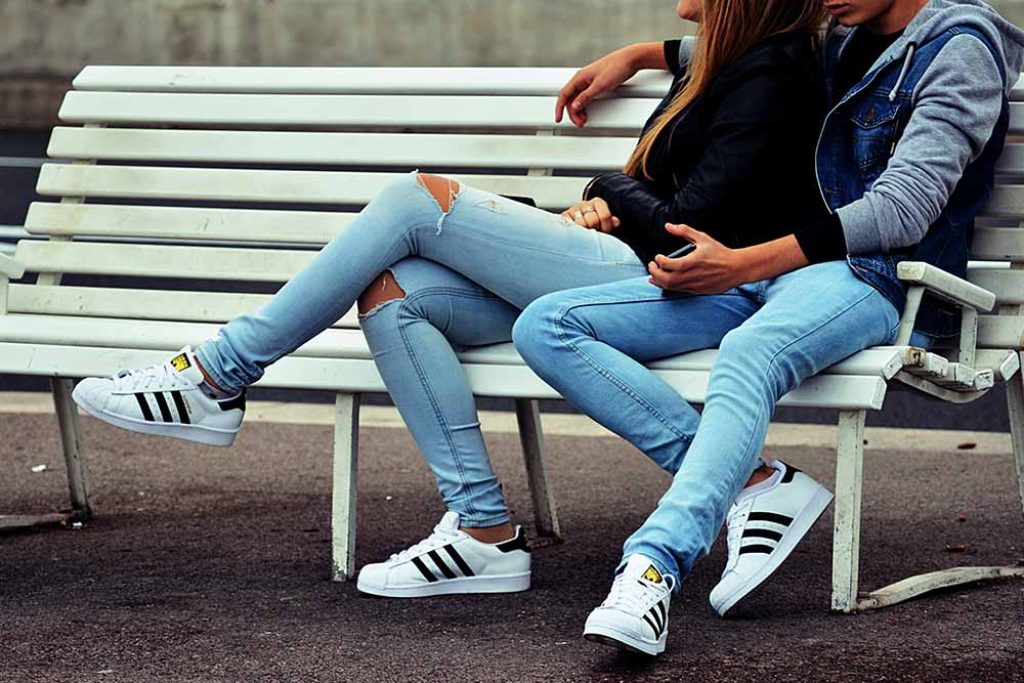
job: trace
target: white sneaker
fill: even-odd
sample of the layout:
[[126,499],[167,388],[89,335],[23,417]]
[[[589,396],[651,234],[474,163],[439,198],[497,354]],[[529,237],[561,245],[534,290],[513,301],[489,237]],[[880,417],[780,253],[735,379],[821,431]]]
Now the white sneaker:
[[130,371],[124,370],[109,378],[89,378],[79,382],[73,393],[74,401],[90,415],[112,425],[135,432],[173,437],[216,446],[229,446],[240,428],[245,409],[244,391],[232,397],[217,399],[207,396],[200,387],[204,380],[190,347],[186,348],[162,364],[140,370]]
[[664,577],[648,558],[635,553],[629,559],[625,567],[615,578],[610,593],[604,602],[589,615],[584,628],[584,637],[589,640],[609,645],[625,650],[650,655],[658,655],[664,651],[667,638],[669,605],[674,584],[674,577]]
[[531,557],[523,529],[517,526],[515,538],[501,543],[491,544],[478,541],[459,529],[459,515],[449,510],[442,518],[430,536],[409,548],[391,556],[387,561],[364,566],[358,576],[357,589],[364,593],[385,597],[408,598],[456,594],[518,592],[530,588]]
[[710,604],[722,617],[734,605],[770,576],[795,548],[832,500],[832,493],[798,469],[776,460],[772,466],[779,471],[771,479],[741,492],[727,516],[728,560],[720,582],[710,593]]

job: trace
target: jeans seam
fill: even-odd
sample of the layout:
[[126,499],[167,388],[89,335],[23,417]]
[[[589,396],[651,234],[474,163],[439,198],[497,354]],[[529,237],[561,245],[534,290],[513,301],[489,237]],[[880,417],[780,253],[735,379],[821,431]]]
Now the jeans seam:
[[[463,496],[465,502],[467,515],[474,516],[478,514],[472,502],[472,485],[467,479],[462,459],[451,433],[450,428],[440,408],[435,394],[426,379],[422,364],[409,340],[405,325],[398,324],[399,336],[414,367],[421,385],[427,395],[436,418],[441,427],[460,481],[466,492]],[[399,306],[400,311],[407,309],[410,298],[404,298]],[[422,296],[426,291],[417,293]]]
[[[571,350],[596,372],[610,382],[644,409],[645,411],[687,444],[693,439],[670,424],[664,416],[640,396],[634,392],[623,382],[602,367],[566,337],[562,323],[565,316],[574,308],[589,304],[565,304],[557,313],[554,322],[558,339]],[[631,301],[642,302],[651,302],[655,299],[639,299],[627,300],[618,300],[613,303],[627,303]],[[598,303],[588,305],[603,305]]]

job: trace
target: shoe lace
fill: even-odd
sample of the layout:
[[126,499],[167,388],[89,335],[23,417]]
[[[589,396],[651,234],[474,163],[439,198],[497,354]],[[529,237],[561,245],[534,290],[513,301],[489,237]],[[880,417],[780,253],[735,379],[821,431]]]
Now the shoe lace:
[[673,590],[675,579],[670,574],[665,577],[663,585],[628,577],[623,572],[616,575],[610,592],[602,606],[616,609],[630,613],[641,613],[647,610],[656,602],[664,598],[665,594]]
[[744,509],[742,506],[734,505],[728,513],[726,522],[727,528],[727,545],[730,557],[737,553],[739,549],[740,541],[744,526],[740,522]]
[[434,529],[431,535],[415,544],[390,556],[389,561],[394,562],[404,561],[444,545],[449,542],[455,540],[459,537],[457,533],[437,525]]
[[174,387],[187,388],[188,384],[179,373],[172,371],[171,366],[167,364],[163,364],[139,370],[122,370],[112,377],[115,390],[132,391],[154,387]]

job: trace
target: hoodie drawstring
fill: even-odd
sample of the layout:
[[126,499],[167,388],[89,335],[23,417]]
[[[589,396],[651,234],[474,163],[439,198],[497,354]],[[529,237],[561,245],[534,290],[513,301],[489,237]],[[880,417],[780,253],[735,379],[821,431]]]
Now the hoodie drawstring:
[[908,45],[908,50],[901,70],[894,86],[890,93],[888,98],[890,102],[894,102],[897,96],[899,90],[909,70],[911,63],[917,44],[913,42]]

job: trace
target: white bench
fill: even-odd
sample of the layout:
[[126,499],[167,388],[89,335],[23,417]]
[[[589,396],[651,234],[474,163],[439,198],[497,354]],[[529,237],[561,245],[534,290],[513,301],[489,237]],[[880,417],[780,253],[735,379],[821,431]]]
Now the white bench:
[[[565,69],[456,69],[87,67],[64,102],[48,151],[49,157],[74,161],[43,166],[37,191],[60,201],[32,204],[26,228],[40,239],[20,241],[14,260],[0,256],[0,373],[51,377],[69,475],[74,516],[91,515],[87,467],[70,392],[74,379],[162,361],[169,352],[212,336],[222,322],[264,304],[269,295],[231,292],[240,283],[284,283],[394,175],[415,168],[452,175],[471,185],[505,194],[532,196],[543,209],[560,210],[577,201],[589,176],[621,166],[646,118],[668,87],[666,74],[642,74],[612,97],[593,105],[587,130],[552,123],[554,95],[573,71]],[[1024,390],[1018,373],[1024,328],[1024,232],[1015,226],[1024,216],[1024,186],[1011,185],[1012,177],[1024,175],[1024,146],[1011,144],[1001,163],[1005,178],[988,212],[1008,227],[979,228],[974,257],[1012,268],[980,268],[970,277],[992,294],[908,266],[905,273],[984,310],[955,360],[904,345],[866,349],[786,394],[781,405],[840,409],[832,606],[843,611],[890,604],[936,587],[997,576],[1024,575],[1024,569],[987,567],[916,578],[856,599],[864,414],[881,409],[890,384],[908,384],[949,401],[969,402],[999,382],[1006,382],[1022,496],[1024,500]],[[359,395],[385,390],[352,312],[336,325],[269,369],[259,386],[334,392],[336,397],[333,510],[333,577],[341,581],[353,575],[357,438]],[[560,532],[544,460],[536,399],[559,397],[526,367],[510,344],[467,350],[460,356],[475,394],[515,399],[539,534],[557,538]],[[702,402],[716,351],[708,350],[651,364],[688,401]],[[69,287],[63,276],[103,276],[117,280]],[[1023,105],[1014,105],[1014,131],[1024,131]],[[35,284],[10,283],[26,272],[39,274]],[[198,277],[230,283],[224,286],[195,285]],[[27,521],[10,516],[0,526]],[[130,278],[148,278],[145,290]]]

